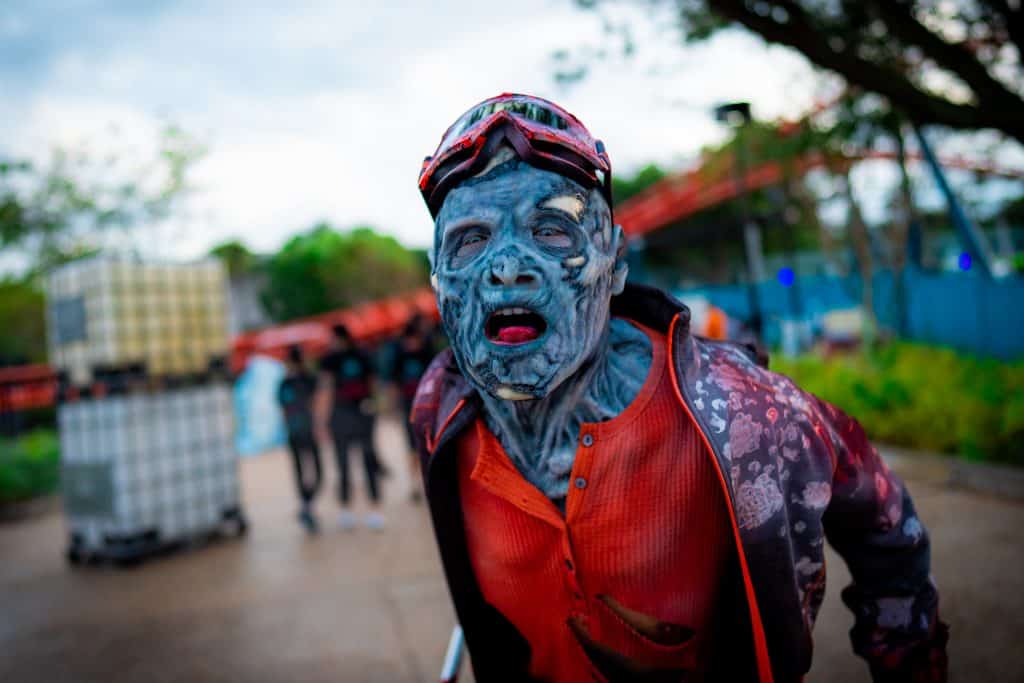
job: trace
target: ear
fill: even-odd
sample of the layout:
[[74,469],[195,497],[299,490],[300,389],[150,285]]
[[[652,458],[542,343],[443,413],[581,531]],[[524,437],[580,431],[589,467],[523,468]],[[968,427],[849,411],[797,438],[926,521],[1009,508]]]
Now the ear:
[[433,289],[437,291],[437,277],[438,253],[440,248],[441,234],[441,222],[439,216],[434,222],[434,238],[431,245],[427,250],[427,254],[430,270],[430,282]]
[[621,294],[624,289],[628,273],[628,265],[626,261],[627,245],[626,237],[620,225],[613,225],[613,243],[615,250],[615,261],[612,282],[612,294],[615,295]]

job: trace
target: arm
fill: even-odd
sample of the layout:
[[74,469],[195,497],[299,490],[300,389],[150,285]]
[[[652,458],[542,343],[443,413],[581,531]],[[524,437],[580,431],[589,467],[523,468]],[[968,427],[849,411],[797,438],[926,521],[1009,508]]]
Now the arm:
[[825,420],[823,437],[831,445],[834,465],[831,500],[823,519],[828,540],[846,561],[854,581],[842,593],[843,600],[856,616],[851,635],[854,651],[868,661],[874,682],[904,681],[916,683],[946,681],[947,662],[946,655],[947,626],[938,619],[938,591],[930,575],[930,550],[928,534],[917,516],[906,486],[887,467],[857,421],[827,403],[816,400]]
[[333,406],[334,386],[333,376],[329,373],[322,370],[317,375],[317,385],[313,401],[313,411],[314,429],[318,439],[322,441],[326,440],[329,434],[328,421]]
[[278,385],[276,393],[276,399],[279,406],[283,409],[286,403],[284,395],[285,383],[285,379],[283,379]]
[[400,410],[401,401],[400,388],[400,369],[401,353],[398,342],[393,342],[389,347],[387,357],[387,362],[385,370],[382,374],[386,379],[386,387],[384,391],[386,395],[388,404],[393,410]]
[[371,394],[375,394],[379,387],[378,385],[387,377],[382,375],[378,368],[377,357],[373,354],[366,352],[365,357],[367,368],[367,380],[371,390]]
[[363,350],[361,354],[364,366],[365,378],[369,395],[363,408],[364,412],[372,414],[377,412],[377,398],[381,389],[376,360],[374,355],[369,351]]

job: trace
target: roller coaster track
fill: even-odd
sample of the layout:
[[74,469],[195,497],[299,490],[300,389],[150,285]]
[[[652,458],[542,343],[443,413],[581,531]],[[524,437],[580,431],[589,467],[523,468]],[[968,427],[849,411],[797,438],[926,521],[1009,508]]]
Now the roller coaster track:
[[[734,199],[744,192],[751,192],[780,184],[789,176],[801,177],[811,171],[826,165],[827,158],[821,153],[813,152],[786,164],[776,161],[763,162],[748,169],[741,180],[734,176],[708,180],[701,167],[661,180],[616,208],[615,219],[631,237],[639,237],[677,223],[701,211]],[[944,167],[973,171],[984,175],[1015,179],[1024,178],[1024,170],[1007,168],[958,157],[941,159]],[[837,163],[846,165],[866,160],[896,160],[896,153],[887,151],[869,150],[843,157]],[[908,159],[921,162],[920,154],[910,153]]]

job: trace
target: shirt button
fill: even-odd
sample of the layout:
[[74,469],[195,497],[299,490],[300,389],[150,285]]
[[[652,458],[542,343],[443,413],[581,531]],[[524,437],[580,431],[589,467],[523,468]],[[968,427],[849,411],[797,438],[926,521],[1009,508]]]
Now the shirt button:
[[583,435],[582,442],[585,447],[589,447],[593,445],[594,439],[592,435],[588,433]]
[[583,489],[586,487],[587,483],[586,479],[582,477],[575,478],[574,484],[577,489]]

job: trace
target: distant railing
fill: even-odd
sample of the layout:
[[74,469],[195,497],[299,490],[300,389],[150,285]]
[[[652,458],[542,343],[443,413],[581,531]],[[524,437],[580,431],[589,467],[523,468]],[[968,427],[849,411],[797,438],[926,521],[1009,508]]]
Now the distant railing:
[[[885,271],[876,273],[873,280],[873,303],[879,322],[905,339],[949,347],[974,354],[1008,360],[1024,357],[1024,278],[1013,277],[991,280],[967,273],[929,272],[908,267],[903,273],[903,295],[902,302],[893,273]],[[779,322],[783,320],[814,318],[832,310],[860,306],[861,283],[858,274],[845,277],[829,276],[798,276],[789,288],[776,281],[759,283],[758,290],[767,325],[766,334],[769,344],[777,340]],[[747,291],[744,285],[724,285],[676,290],[678,296],[701,295],[733,317],[745,320],[749,315]]]
[[12,411],[47,407],[53,405],[58,381],[53,370],[46,363],[8,367],[0,367],[0,413]]
[[9,435],[16,434],[26,427],[25,418],[26,412],[49,407],[54,404],[57,390],[57,378],[50,366],[43,364],[34,364],[11,367],[0,367],[0,434]]

